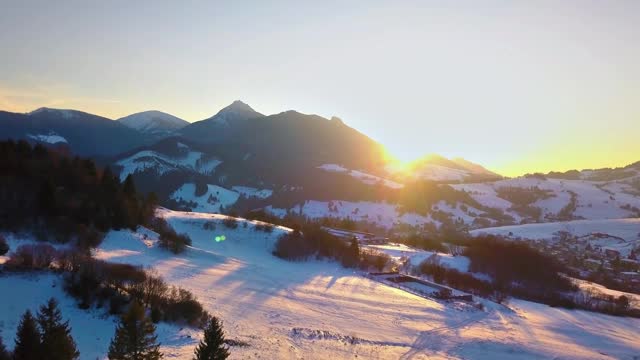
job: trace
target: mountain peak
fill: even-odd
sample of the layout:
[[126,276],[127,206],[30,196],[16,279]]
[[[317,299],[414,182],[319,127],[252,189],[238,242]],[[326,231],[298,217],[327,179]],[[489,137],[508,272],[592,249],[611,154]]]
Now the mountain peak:
[[330,120],[331,122],[340,125],[344,125],[344,123],[342,119],[336,116],[332,116]]
[[189,124],[187,121],[176,117],[170,114],[155,110],[146,111],[137,113],[116,120],[127,127],[146,133],[159,134],[166,134],[184,127]]
[[226,123],[229,121],[233,121],[236,119],[240,119],[244,120],[257,117],[262,117],[263,115],[257,112],[251,107],[245,103],[240,100],[237,100],[229,105],[221,109],[217,114],[206,120],[215,120],[219,122]]
[[240,100],[235,100],[234,102],[220,110],[218,114],[225,112],[232,111],[241,112],[239,111],[246,112],[254,112],[256,111],[247,104]]
[[37,109],[27,113],[29,116],[41,114],[58,114],[65,118],[70,118],[74,116],[74,114],[82,113],[80,111],[67,109],[58,109],[45,107],[41,107]]

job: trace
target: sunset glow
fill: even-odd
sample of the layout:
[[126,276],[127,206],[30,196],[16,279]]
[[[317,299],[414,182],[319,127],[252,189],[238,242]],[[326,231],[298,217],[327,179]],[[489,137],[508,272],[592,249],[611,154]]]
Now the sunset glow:
[[467,1],[444,5],[438,2],[408,2],[401,4],[377,1],[337,2],[320,7],[293,2],[234,4],[199,3],[189,8],[173,3],[153,7],[141,2],[59,4],[48,1],[16,2],[0,13],[0,42],[4,51],[0,61],[0,110],[26,112],[42,106],[77,109],[113,118],[148,109],[159,109],[190,121],[205,119],[235,99],[241,99],[262,113],[271,114],[291,109],[328,117],[339,116],[348,124],[385,145],[398,158],[409,162],[430,153],[470,159],[504,175],[513,176],[529,172],[622,166],[638,160],[640,125],[640,26],[640,4],[636,1],[541,1],[531,2]]

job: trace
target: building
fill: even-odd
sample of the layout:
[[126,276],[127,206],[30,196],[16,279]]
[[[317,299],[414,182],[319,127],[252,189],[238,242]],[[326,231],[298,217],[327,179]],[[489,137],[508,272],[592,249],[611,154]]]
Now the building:
[[609,248],[603,248],[605,255],[610,259],[615,259],[620,257],[620,253],[618,250]]
[[586,259],[584,262],[584,266],[588,269],[594,271],[596,271],[601,267],[602,263],[600,260],[592,259]]
[[346,241],[349,241],[354,238],[361,244],[383,244],[387,243],[389,239],[385,237],[379,236],[375,234],[366,232],[327,227],[323,227],[324,230],[333,235]]
[[636,272],[621,272],[620,275],[622,279],[629,281],[636,282],[640,281],[640,273]]

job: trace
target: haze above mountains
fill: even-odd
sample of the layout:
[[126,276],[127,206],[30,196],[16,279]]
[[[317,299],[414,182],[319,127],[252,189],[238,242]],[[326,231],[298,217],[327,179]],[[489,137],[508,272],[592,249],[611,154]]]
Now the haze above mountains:
[[[204,147],[226,145],[226,150],[233,146],[240,152],[259,153],[264,161],[273,161],[287,159],[292,162],[313,160],[314,164],[335,163],[354,169],[385,175],[422,178],[437,181],[463,181],[472,174],[499,179],[500,175],[474,163],[461,158],[448,159],[436,154],[427,155],[408,164],[404,164],[390,156],[381,145],[360,132],[345,125],[343,121],[336,117],[329,119],[314,115],[306,115],[293,110],[271,115],[265,115],[256,111],[244,102],[237,100],[209,118],[191,123],[165,112],[153,110],[136,113],[114,120],[81,111],[65,109],[40,108],[28,113],[16,113],[0,111],[0,127],[4,138],[24,139],[37,142],[65,144],[74,153],[85,156],[110,157],[138,148],[151,145],[165,138],[178,137]],[[312,156],[296,156],[302,151]]]

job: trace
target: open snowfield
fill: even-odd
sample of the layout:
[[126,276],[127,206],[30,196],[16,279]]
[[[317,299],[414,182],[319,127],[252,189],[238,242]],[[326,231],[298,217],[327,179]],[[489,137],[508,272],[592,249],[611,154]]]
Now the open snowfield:
[[[110,261],[131,263],[154,267],[168,282],[185,287],[194,292],[210,311],[224,320],[228,337],[248,342],[250,346],[232,348],[232,358],[295,359],[365,358],[382,359],[470,358],[477,359],[632,359],[640,354],[640,320],[558,309],[524,301],[512,301],[512,310],[496,305],[485,311],[460,311],[449,305],[422,298],[365,278],[332,262],[313,261],[301,263],[289,262],[273,257],[270,251],[276,239],[286,229],[276,228],[272,234],[256,231],[250,221],[245,228],[241,219],[237,230],[226,229],[221,222],[224,216],[159,210],[158,214],[163,217],[180,232],[189,233],[194,245],[178,257],[157,248],[153,241],[144,242],[142,236],[127,231],[111,232],[95,255]],[[194,343],[162,348],[174,358],[188,358],[192,352]],[[205,222],[216,223],[215,231],[202,229]],[[226,235],[224,242],[214,242],[213,237]]]

